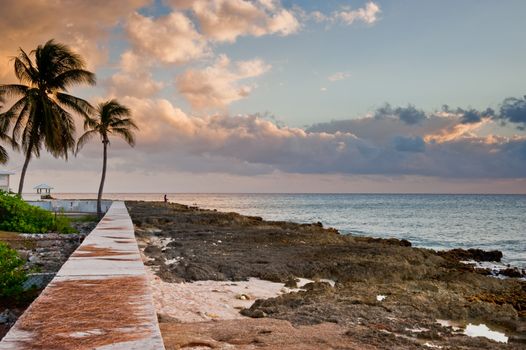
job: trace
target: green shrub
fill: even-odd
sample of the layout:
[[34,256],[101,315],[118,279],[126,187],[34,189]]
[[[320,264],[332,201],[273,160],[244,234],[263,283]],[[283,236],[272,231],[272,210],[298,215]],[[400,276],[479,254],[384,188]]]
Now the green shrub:
[[61,233],[65,234],[72,233],[77,233],[78,231],[74,228],[71,225],[71,221],[69,218],[62,215],[59,215],[55,217],[54,224],[52,231]]
[[0,241],[0,297],[4,298],[15,297],[19,296],[23,291],[23,283],[26,281],[27,277],[25,270],[23,269],[24,261],[21,259],[16,250],[11,248],[6,244]]
[[29,204],[17,196],[0,191],[0,230],[29,233],[43,233],[52,231],[62,233],[68,233],[77,232],[72,228],[68,219],[62,216],[57,216],[47,211]]

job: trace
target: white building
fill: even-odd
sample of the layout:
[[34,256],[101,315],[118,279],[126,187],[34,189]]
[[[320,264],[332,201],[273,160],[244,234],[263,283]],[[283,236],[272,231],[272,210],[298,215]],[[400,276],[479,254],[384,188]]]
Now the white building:
[[10,175],[14,175],[14,173],[12,172],[0,170],[0,190],[4,191],[9,192],[10,188],[10,183],[9,179]]

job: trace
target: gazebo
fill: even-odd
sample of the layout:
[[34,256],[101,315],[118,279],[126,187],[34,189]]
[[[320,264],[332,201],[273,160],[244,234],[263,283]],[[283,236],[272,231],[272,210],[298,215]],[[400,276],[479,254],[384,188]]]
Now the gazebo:
[[41,184],[34,187],[35,190],[36,188],[37,194],[42,194],[42,197],[46,197],[51,195],[51,190],[54,188],[46,184]]
[[0,190],[7,192],[11,191],[9,185],[10,187],[9,177],[10,175],[14,175],[14,173],[12,172],[1,170],[0,171]]

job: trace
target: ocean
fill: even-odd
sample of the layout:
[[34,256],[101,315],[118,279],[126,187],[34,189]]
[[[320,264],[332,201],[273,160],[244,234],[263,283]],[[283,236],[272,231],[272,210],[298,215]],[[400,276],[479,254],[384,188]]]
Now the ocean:
[[[504,255],[503,261],[515,266],[526,267],[526,195],[468,195],[416,194],[212,194],[174,193],[167,196],[170,201],[204,208],[238,212],[247,215],[260,216],[268,220],[283,220],[303,223],[320,222],[326,227],[334,227],[342,233],[375,237],[407,239],[415,246],[439,250],[457,248],[480,248],[486,250],[501,250]],[[104,195],[104,198],[129,200],[162,201],[163,194],[149,194],[113,193]],[[53,195],[59,198],[96,198],[95,194],[70,194]]]

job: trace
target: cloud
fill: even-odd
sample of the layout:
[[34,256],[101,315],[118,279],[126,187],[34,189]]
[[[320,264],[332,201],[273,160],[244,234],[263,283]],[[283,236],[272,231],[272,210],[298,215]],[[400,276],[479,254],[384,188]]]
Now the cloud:
[[285,36],[292,34],[298,31],[300,27],[300,23],[294,14],[289,10],[282,7],[278,1],[266,0],[251,1],[241,0],[204,0],[186,1],[176,0],[170,2],[175,8],[191,10],[192,14],[197,20],[204,36],[212,40],[222,42],[233,42],[240,36],[252,35],[257,37],[265,35],[276,34]]
[[505,122],[509,122],[518,124],[518,129],[525,130],[526,126],[526,95],[522,98],[513,98],[515,97],[506,98],[501,105],[499,119]]
[[132,0],[128,1],[112,0],[95,0],[91,1],[73,0],[38,1],[28,0],[2,1],[2,21],[0,21],[0,32],[2,36],[0,43],[0,79],[9,81],[15,79],[12,64],[8,58],[17,54],[17,49],[21,47],[28,52],[52,38],[69,45],[76,51],[81,53],[87,61],[89,69],[93,69],[107,61],[108,42],[110,32],[124,18],[131,12],[149,4],[152,0]]
[[389,117],[396,117],[407,124],[416,124],[421,122],[427,118],[425,112],[421,110],[417,110],[414,106],[410,105],[406,107],[398,107],[393,109],[389,104],[385,104],[385,105],[379,108],[375,112],[375,118],[379,119]]
[[327,77],[328,80],[332,82],[343,80],[347,79],[351,77],[351,73],[349,72],[337,72]]
[[398,151],[403,152],[424,152],[426,145],[424,140],[420,137],[410,137],[398,136],[393,139],[394,148]]
[[450,109],[448,105],[444,105],[442,108],[442,111],[447,114],[457,115],[461,117],[461,123],[465,124],[478,123],[487,118],[492,118],[496,116],[494,109],[488,108],[483,111],[479,111],[474,109],[470,109],[466,110],[461,108],[458,108],[455,110]]
[[159,81],[154,80],[150,71],[150,64],[147,59],[137,56],[133,51],[126,51],[121,56],[120,65],[120,71],[111,76],[106,83],[108,86],[108,94],[113,97],[127,96],[144,97],[150,97],[154,95],[164,87],[164,83]]
[[212,66],[207,67],[203,69],[196,69],[192,68],[177,76],[176,81],[178,92],[182,94],[190,103],[194,109],[200,109],[223,108],[233,102],[246,97],[252,92],[254,85],[241,83],[247,79],[257,77],[263,74],[272,67],[259,59],[244,61],[239,61],[232,63],[226,55],[220,55]]
[[427,142],[441,143],[453,141],[458,139],[462,137],[475,137],[474,131],[478,130],[485,124],[490,120],[482,120],[478,122],[467,123],[467,124],[463,122],[462,117],[457,117],[460,119],[458,124],[453,125],[450,127],[441,129],[434,133],[429,134],[424,136],[424,140]]
[[[133,109],[141,130],[134,154],[123,157],[118,169],[135,169],[137,164],[142,164],[145,169],[154,168],[158,171],[185,171],[209,173],[213,172],[253,176],[277,172],[303,174],[332,174],[384,176],[430,176],[444,178],[526,178],[526,137],[483,137],[470,133],[438,142],[426,140],[424,136],[458,125],[474,128],[474,124],[460,124],[461,116],[441,116],[432,114],[420,124],[409,125],[399,119],[393,118],[380,119],[368,117],[353,119],[353,131],[336,130],[331,132],[281,126],[258,115],[214,115],[198,117],[189,115],[166,100],[126,97],[122,101]],[[341,126],[346,125],[340,122],[333,124]],[[100,156],[95,152],[92,157]]]
[[363,22],[367,24],[373,24],[378,20],[378,16],[381,11],[379,5],[371,1],[366,4],[365,7],[354,10],[343,10],[335,13],[334,18],[339,20],[345,24],[350,25],[357,21]]
[[196,29],[192,21],[183,13],[174,11],[165,16],[154,18],[144,16],[138,13],[133,13],[129,18],[126,24],[126,31],[135,51],[139,54],[146,56],[150,55],[165,64],[183,64],[203,57],[209,54],[209,50],[207,41]]
[[329,25],[337,23],[344,25],[352,25],[358,22],[362,22],[371,26],[379,20],[378,16],[381,12],[380,6],[377,3],[370,1],[364,6],[353,10],[350,6],[342,6],[340,10],[333,12],[329,14],[318,11],[307,12],[297,6],[296,10],[300,18],[304,21],[313,21],[316,23],[323,23]]

